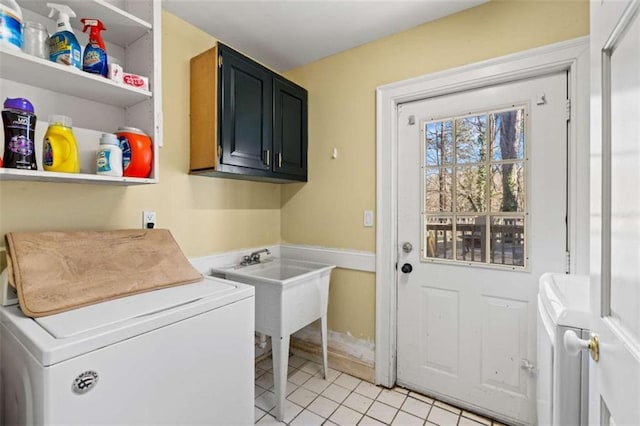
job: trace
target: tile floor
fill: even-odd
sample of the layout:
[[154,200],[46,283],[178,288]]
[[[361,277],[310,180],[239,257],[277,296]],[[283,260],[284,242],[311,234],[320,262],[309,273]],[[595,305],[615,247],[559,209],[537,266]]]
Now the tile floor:
[[331,369],[325,381],[322,376],[322,368],[319,364],[294,355],[289,358],[287,393],[284,423],[278,422],[273,415],[275,410],[272,368],[271,357],[256,363],[255,372],[255,425],[278,425],[305,426],[336,425],[340,426],[357,425],[369,426],[382,425],[390,425],[411,426],[416,425],[503,426],[501,424],[411,391],[397,387],[392,390],[376,386],[344,373]]

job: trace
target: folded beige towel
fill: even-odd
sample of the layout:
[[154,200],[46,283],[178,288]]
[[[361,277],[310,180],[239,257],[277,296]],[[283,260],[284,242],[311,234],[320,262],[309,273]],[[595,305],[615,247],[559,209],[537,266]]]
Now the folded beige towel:
[[21,309],[26,316],[37,317],[53,314],[129,295],[177,285],[199,281],[203,277],[189,262],[168,230],[155,229],[151,230],[128,230],[73,232],[19,232],[5,234],[9,281],[16,289]]

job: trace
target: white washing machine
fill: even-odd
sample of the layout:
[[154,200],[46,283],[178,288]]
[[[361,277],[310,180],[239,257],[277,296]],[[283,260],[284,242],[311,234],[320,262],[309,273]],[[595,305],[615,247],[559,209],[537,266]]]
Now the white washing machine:
[[254,350],[254,287],[207,277],[200,282],[139,294],[37,319],[24,316],[17,306],[0,307],[0,346],[1,402],[0,425],[161,425],[248,425],[254,423]]
[[589,339],[590,308],[589,303],[589,276],[546,273],[541,276],[538,297],[537,352],[538,366],[537,397],[537,413],[539,425],[567,426],[588,424],[588,356],[586,351],[574,356],[568,353],[564,345],[564,334],[568,331],[574,332],[582,339]]

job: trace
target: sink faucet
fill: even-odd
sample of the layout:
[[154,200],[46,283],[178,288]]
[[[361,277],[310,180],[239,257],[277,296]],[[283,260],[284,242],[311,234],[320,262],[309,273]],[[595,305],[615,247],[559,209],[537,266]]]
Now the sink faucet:
[[262,253],[266,253],[267,255],[271,254],[269,250],[265,248],[251,253],[252,254],[243,256],[243,260],[240,264],[243,266],[251,265],[260,263],[260,254]]

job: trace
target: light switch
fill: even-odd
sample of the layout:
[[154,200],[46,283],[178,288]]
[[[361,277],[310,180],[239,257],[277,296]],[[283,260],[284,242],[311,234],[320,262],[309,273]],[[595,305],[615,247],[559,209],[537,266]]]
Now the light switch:
[[363,222],[364,227],[373,227],[373,211],[369,210],[365,210],[367,211],[364,211]]

